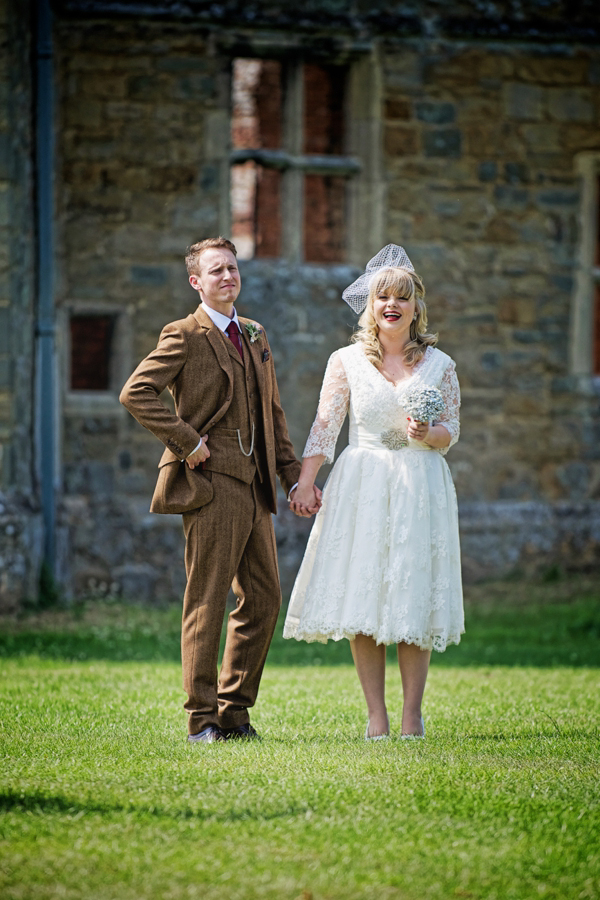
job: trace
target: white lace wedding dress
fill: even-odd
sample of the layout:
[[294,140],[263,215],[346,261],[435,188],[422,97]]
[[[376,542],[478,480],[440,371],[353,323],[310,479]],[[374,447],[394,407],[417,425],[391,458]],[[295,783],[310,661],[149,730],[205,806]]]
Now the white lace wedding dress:
[[331,356],[325,374],[317,414],[304,451],[305,457],[323,454],[332,462],[338,434],[348,409],[350,417],[349,446],[341,453],[325,485],[322,508],[317,515],[293,590],[284,629],[284,637],[310,641],[350,639],[358,633],[373,636],[378,643],[410,642],[424,649],[444,650],[448,644],[458,643],[464,628],[456,493],[443,450],[431,449],[406,437],[407,414],[402,405],[407,390],[420,386],[439,387],[445,400],[445,410],[438,420],[451,434],[450,446],[458,440],[460,393],[453,360],[442,351],[429,347],[409,378],[394,386],[367,359],[360,343],[338,350]]

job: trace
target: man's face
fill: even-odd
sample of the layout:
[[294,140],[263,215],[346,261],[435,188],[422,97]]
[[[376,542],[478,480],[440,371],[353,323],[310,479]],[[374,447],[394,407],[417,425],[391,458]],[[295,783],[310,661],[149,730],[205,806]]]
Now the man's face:
[[192,287],[199,291],[202,300],[213,309],[231,317],[233,305],[239,294],[241,287],[241,279],[235,256],[232,252],[225,248],[209,248],[201,254],[199,262],[200,273],[196,275],[190,275],[189,280]]

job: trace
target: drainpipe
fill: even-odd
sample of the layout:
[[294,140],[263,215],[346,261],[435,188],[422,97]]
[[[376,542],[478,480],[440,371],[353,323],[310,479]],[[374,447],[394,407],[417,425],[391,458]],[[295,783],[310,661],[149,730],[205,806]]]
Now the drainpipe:
[[54,166],[52,14],[49,0],[35,0],[36,43],[35,48],[35,175],[37,321],[36,325],[38,389],[38,453],[44,533],[44,561],[50,574],[55,574],[56,545],[55,448],[56,444],[55,399],[55,329],[53,279],[54,257],[53,234],[53,172]]

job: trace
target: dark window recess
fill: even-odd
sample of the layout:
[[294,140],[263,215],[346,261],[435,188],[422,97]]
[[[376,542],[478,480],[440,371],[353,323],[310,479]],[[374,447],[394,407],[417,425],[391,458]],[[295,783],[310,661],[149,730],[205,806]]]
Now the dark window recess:
[[231,171],[232,236],[241,259],[282,256],[282,206],[285,171],[297,165],[300,156],[303,173],[303,217],[298,216],[298,229],[302,228],[305,262],[335,263],[345,260],[346,177],[342,174],[318,174],[310,169],[323,169],[323,158],[342,157],[345,149],[345,87],[347,71],[342,67],[304,63],[301,69],[303,104],[301,111],[287,110],[290,134],[295,133],[297,141],[295,154],[284,145],[283,128],[286,78],[290,77],[289,70],[277,60],[239,59],[233,62],[233,83],[231,136],[233,150],[274,150],[280,152],[270,163],[253,160],[233,164]]
[[70,320],[71,359],[70,386],[72,390],[105,391],[110,389],[110,369],[111,349],[115,320],[111,315],[73,315]]
[[[304,68],[304,110],[303,123],[304,153],[320,155],[341,155],[344,151],[344,94],[345,72],[341,67],[306,64]],[[307,262],[324,263],[335,263],[344,259],[345,235],[345,214],[346,180],[339,176],[306,175],[304,189],[304,257]]]
[[[281,255],[281,173],[273,169],[267,169],[252,161],[231,167],[232,236],[241,259],[257,257],[276,257]],[[233,90],[232,145],[234,149],[280,149],[282,142],[282,65],[276,60],[235,59],[233,67]]]

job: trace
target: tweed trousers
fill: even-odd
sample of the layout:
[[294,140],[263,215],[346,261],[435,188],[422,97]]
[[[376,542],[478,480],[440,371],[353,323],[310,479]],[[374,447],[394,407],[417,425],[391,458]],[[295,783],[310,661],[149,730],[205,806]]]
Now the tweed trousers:
[[[184,705],[188,713],[188,732],[194,735],[211,724],[227,728],[249,722],[248,709],[254,705],[269,646],[275,627],[281,603],[275,538],[271,513],[258,476],[249,484],[225,474],[208,472],[213,488],[213,499],[205,507],[182,514],[186,543],[185,556],[187,583],[184,599],[181,642],[184,689],[189,697]],[[236,597],[236,607],[228,617],[225,648],[220,673],[217,672],[219,646],[228,593],[231,586]]]

